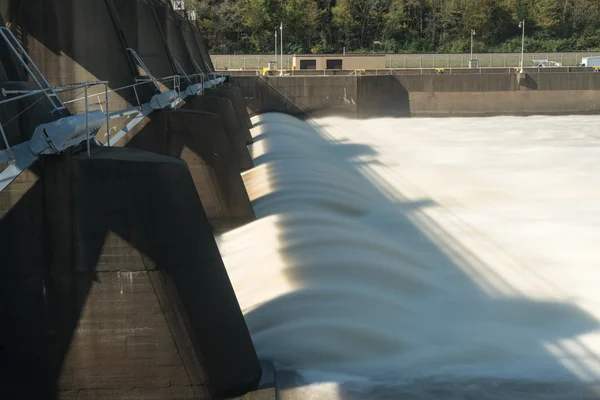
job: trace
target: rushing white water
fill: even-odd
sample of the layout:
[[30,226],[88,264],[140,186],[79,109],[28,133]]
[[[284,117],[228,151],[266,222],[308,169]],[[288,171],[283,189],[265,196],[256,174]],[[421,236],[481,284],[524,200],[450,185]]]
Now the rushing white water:
[[600,127],[600,117],[562,117],[350,120],[324,117],[313,126],[288,116],[273,113],[254,118],[252,154],[256,167],[242,175],[257,216],[257,221],[218,237],[219,246],[260,357],[274,359],[279,370],[300,371],[293,381],[298,387],[286,391],[288,398],[359,399],[409,398],[414,399],[461,398],[488,399],[521,398],[564,399],[597,398],[596,386],[600,379]]

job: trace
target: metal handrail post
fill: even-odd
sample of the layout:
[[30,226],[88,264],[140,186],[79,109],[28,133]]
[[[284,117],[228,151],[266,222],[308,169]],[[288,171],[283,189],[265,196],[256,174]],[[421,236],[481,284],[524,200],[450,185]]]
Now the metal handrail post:
[[105,91],[106,111],[106,119],[107,139],[107,144],[109,148],[110,146],[110,122],[109,115],[109,100],[108,83],[105,83]]
[[85,111],[86,117],[85,115],[86,133],[87,148],[88,158],[92,157],[91,156],[90,149],[89,126],[89,115],[88,94],[88,89],[87,82],[84,87],[85,105]]
[[[33,66],[36,71],[41,77],[46,86],[50,86],[43,75],[35,65],[27,53],[22,47],[10,29],[6,27],[0,27],[0,33],[7,43],[12,52],[18,57],[16,58],[21,58],[21,56],[13,45],[9,39],[4,33],[4,31],[7,31],[18,47],[26,58]],[[37,78],[33,72],[26,63],[22,63],[24,67],[29,74],[40,88],[44,86],[39,82]]]
[[[10,29],[6,27],[0,27],[0,34],[4,39],[9,48],[14,54],[18,60],[20,60],[21,64],[36,83],[40,89],[45,88],[52,90],[51,86],[44,76],[30,57],[26,50],[21,45]],[[56,93],[52,92],[52,96],[56,98],[58,104],[54,101],[48,93],[44,93],[54,108],[50,111],[53,113],[66,108]],[[24,57],[21,56],[15,47],[11,42],[11,38],[21,52]],[[37,74],[37,77],[27,63],[23,59],[23,57],[28,61]],[[10,39],[5,35],[4,31],[8,32]],[[43,86],[38,79],[38,76],[44,84]]]
[[12,159],[15,160],[15,159],[14,155],[10,146],[4,130],[2,124],[0,124],[0,132],[1,134],[6,147]]

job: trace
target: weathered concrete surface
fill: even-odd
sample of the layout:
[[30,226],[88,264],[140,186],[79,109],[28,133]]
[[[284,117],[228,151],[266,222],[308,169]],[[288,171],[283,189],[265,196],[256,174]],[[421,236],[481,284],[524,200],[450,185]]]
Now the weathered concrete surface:
[[250,154],[246,145],[246,135],[247,129],[245,125],[241,125],[238,119],[232,104],[228,98],[203,95],[204,96],[187,97],[185,107],[193,110],[209,112],[220,116],[221,123],[232,145],[241,171],[244,171],[254,167]]
[[203,38],[200,32],[198,25],[192,25],[192,29],[195,33],[194,38],[203,60],[203,64],[202,69],[204,66],[208,66],[210,70],[204,72],[213,72],[215,71],[213,63],[211,58],[208,52]]
[[[175,68],[172,62],[170,49],[167,44],[167,40],[154,2],[149,2],[141,0],[112,0],[115,6],[123,33],[127,46],[135,50],[143,61],[153,76],[157,78],[170,76],[175,73]],[[136,69],[139,76],[145,74],[140,67],[136,64]],[[167,81],[162,83],[169,88],[173,88],[172,81]]]
[[[231,101],[238,119],[239,124],[244,130],[244,135],[246,139],[246,143],[248,144],[252,143],[252,136],[249,131],[252,127],[244,99],[239,88],[233,85],[222,85],[217,88],[204,90],[204,94],[208,96],[219,97],[225,98]],[[246,129],[244,129],[245,125]]]
[[543,91],[529,90],[528,91],[478,92],[463,93],[455,92],[436,93],[418,92],[409,94],[412,116],[434,116],[438,117],[453,116],[487,116],[500,115],[569,114],[595,114],[600,113],[600,92],[592,90]]
[[[121,46],[106,4],[103,0],[80,1],[72,0],[65,1],[57,0],[30,0],[20,13],[14,13],[9,22],[17,29],[24,38],[24,45],[36,64],[52,85],[60,85],[86,81],[109,80],[112,87],[120,87],[133,83],[132,71],[125,53]],[[130,89],[109,95],[114,108],[125,108],[134,103],[134,92]],[[80,112],[84,107],[83,102],[75,102],[70,107],[71,111]],[[80,96],[79,91],[63,95],[68,99]],[[99,92],[101,88],[92,88],[91,93]]]
[[476,115],[506,115],[594,113],[600,112],[600,74],[592,72],[572,72],[532,73],[528,72],[521,75],[514,73],[458,74],[373,76],[251,77],[242,76],[230,77],[231,81],[239,85],[251,114],[276,111],[305,118],[315,116],[340,114],[340,106],[348,117],[368,118],[372,117]]
[[204,56],[201,54],[200,49],[194,36],[195,35],[200,35],[199,31],[195,30],[193,25],[186,23],[184,24],[180,24],[180,29],[186,46],[189,52],[190,56],[194,62],[193,69],[189,73],[197,73],[201,72],[206,73],[208,71],[204,62]]
[[356,116],[357,77],[326,77],[316,76],[308,77],[302,76],[297,77],[230,77],[231,81],[239,86],[251,115],[267,112],[281,112],[303,118],[327,114],[347,115]]
[[0,265],[0,315],[2,322],[0,333],[0,398],[59,398],[98,399],[217,398],[242,394],[258,385],[261,372],[247,329],[223,265],[210,228],[185,163],[177,159],[125,148],[95,149],[90,159],[85,155],[52,157],[45,159],[40,179],[28,171],[11,186],[13,196],[0,195],[0,239],[3,261]]
[[[519,85],[515,74],[503,73],[505,74],[471,74],[451,75],[447,74],[429,75],[395,75],[395,78],[410,92],[466,92],[489,91],[506,91],[519,90]],[[358,77],[361,79],[367,78],[365,77]]]
[[357,118],[396,117],[406,117],[410,116],[410,102],[408,90],[393,76],[362,76],[357,80],[356,111]]
[[231,229],[254,220],[254,213],[240,174],[240,167],[233,147],[225,130],[221,117],[215,114],[186,109],[172,111],[158,112],[152,115],[150,120],[135,136],[127,137],[123,143],[126,146],[178,157],[186,162],[192,175],[193,180],[209,221],[216,231]]
[[[187,75],[198,71],[191,58],[204,68],[206,60],[210,64],[210,57],[202,51],[201,39],[192,36],[200,34],[197,27],[172,10],[170,2],[162,1],[127,0],[90,0],[86,1],[66,0],[29,0],[26,7],[20,6],[18,0],[9,0],[8,5],[1,8],[5,20],[10,23],[16,33],[24,38],[23,44],[36,64],[52,85],[70,84],[76,82],[103,80],[108,81],[111,88],[119,88],[133,83],[136,76],[143,73],[133,58],[125,49],[129,47],[136,50],[154,76],[158,78],[182,73],[175,67],[174,58],[181,64]],[[109,94],[111,110],[124,109],[137,104],[135,92],[130,88]],[[25,80],[22,71],[16,71],[11,63],[0,67],[0,80]],[[153,95],[150,85],[138,88],[138,95],[143,103]],[[68,105],[72,112],[81,112],[84,108],[83,101]],[[61,94],[66,100],[81,96],[78,92]],[[0,61],[10,56],[7,52],[1,51]],[[101,87],[90,89],[90,93],[102,92]],[[164,86],[172,88],[172,81],[165,81]],[[187,84],[184,79],[181,84],[184,89]]]
[[183,69],[183,71],[176,68],[177,74],[183,75],[184,74],[189,75],[193,73],[194,68],[191,62],[190,54],[178,25],[185,23],[185,22],[180,15],[173,11],[171,4],[156,2],[153,3],[156,10],[162,32],[164,33],[167,45],[171,53],[171,55]]

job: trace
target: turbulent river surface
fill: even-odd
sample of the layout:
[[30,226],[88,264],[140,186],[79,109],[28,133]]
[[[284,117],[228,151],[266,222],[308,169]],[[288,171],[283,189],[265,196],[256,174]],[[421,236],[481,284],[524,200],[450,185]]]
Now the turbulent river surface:
[[255,143],[249,147],[256,167],[242,175],[258,220],[216,238],[260,358],[273,360],[277,368],[281,399],[594,399],[600,397],[600,116],[353,120],[329,117],[307,123],[282,114],[270,113],[253,118]]

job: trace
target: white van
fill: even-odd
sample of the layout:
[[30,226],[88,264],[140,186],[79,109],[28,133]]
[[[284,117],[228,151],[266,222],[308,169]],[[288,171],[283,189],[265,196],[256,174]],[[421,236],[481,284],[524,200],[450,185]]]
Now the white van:
[[596,67],[600,66],[600,57],[584,57],[583,59],[582,57],[582,62],[581,66],[584,67]]

